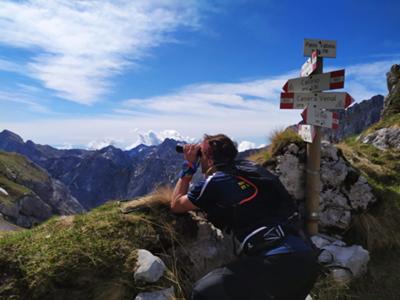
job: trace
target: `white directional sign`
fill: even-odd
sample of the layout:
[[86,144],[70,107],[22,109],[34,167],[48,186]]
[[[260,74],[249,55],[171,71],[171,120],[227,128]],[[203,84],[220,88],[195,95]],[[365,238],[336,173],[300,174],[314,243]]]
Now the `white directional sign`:
[[314,140],[316,132],[315,133],[315,128],[313,125],[303,124],[299,124],[298,127],[298,133],[302,138],[305,142],[312,143]]
[[319,52],[318,56],[323,57],[328,57],[335,58],[336,56],[336,41],[332,40],[325,40],[309,39],[305,39],[304,42],[304,56],[311,56],[313,51],[318,50],[319,50]]
[[308,58],[306,62],[302,65],[300,75],[302,77],[308,76],[310,75],[316,70],[317,66],[317,51],[313,51],[310,58]]
[[321,92],[309,93],[299,93],[281,93],[280,106],[281,109],[304,109],[308,105],[315,105],[319,108],[330,109],[345,109],[353,102],[353,98],[347,93],[343,92],[319,93]]
[[332,112],[325,110],[317,108],[316,105],[310,105],[305,108],[301,114],[305,123],[312,125],[315,125],[328,128],[337,129],[339,125],[339,114],[336,112]]
[[291,79],[288,80],[283,87],[284,92],[309,92],[327,90],[343,88],[344,87],[345,69],[327,73],[311,75],[307,77],[303,77]]

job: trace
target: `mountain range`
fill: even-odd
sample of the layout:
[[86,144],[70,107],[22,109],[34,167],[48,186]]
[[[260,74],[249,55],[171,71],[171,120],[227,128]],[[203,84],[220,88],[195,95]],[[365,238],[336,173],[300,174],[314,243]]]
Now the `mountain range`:
[[[93,208],[109,200],[116,199],[130,199],[147,194],[159,186],[170,185],[176,182],[183,156],[175,152],[175,146],[180,142],[166,138],[161,144],[154,146],[140,145],[130,150],[124,151],[113,146],[108,146],[99,150],[86,150],[80,149],[62,150],[46,145],[37,144],[29,140],[25,142],[20,136],[8,130],[3,130],[0,134],[0,149],[9,152],[16,152],[26,157],[49,173],[51,177],[62,182],[76,199],[87,209]],[[332,130],[325,131],[325,136],[332,140],[340,140],[347,136],[358,133],[379,120],[379,116],[383,106],[383,96],[375,96],[370,99],[354,105],[345,112],[340,113],[342,122],[339,128],[334,134]],[[241,159],[255,150],[251,150],[240,154]]]

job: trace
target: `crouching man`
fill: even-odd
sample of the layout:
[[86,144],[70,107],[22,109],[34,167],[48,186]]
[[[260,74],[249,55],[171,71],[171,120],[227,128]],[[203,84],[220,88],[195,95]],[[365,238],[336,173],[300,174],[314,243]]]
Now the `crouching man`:
[[[315,251],[299,229],[296,208],[292,199],[278,178],[260,166],[248,161],[236,161],[237,150],[235,144],[226,135],[221,134],[213,136],[206,135],[201,144],[186,144],[183,149],[185,162],[171,199],[171,210],[175,213],[182,213],[192,210],[200,209],[205,212],[209,221],[222,230],[231,230],[238,242],[237,252],[238,258],[233,262],[212,271],[198,281],[193,288],[191,299],[196,300],[216,299],[221,300],[247,299],[252,300],[283,299],[304,300],[315,282],[318,272]],[[199,164],[205,179],[189,188],[193,175],[196,171]]]

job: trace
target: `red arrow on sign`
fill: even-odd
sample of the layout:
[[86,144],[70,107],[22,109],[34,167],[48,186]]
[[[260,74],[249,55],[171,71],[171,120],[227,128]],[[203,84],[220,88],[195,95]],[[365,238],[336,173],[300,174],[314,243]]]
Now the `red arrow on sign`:
[[353,102],[353,98],[347,93],[343,92],[328,92],[324,93],[317,92],[313,93],[281,93],[280,106],[281,109],[304,109],[308,105],[315,105],[319,108],[330,109],[345,109]]
[[313,51],[310,58],[308,58],[306,62],[302,65],[300,75],[302,77],[308,76],[312,74],[316,69],[317,67],[317,63],[318,51],[316,50],[314,51]]
[[339,126],[339,114],[336,112],[331,112],[329,111],[316,108],[314,105],[311,105],[306,107],[301,114],[303,119],[305,123],[312,125],[315,125],[328,128],[337,129]]
[[288,80],[283,87],[284,92],[308,92],[335,89],[344,88],[345,69],[321,74],[311,75],[307,77],[303,77],[291,79]]

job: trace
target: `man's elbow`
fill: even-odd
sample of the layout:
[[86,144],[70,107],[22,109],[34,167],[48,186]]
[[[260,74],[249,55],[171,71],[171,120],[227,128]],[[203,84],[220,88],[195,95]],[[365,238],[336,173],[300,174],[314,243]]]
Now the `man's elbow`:
[[171,212],[176,213],[181,213],[185,211],[182,211],[182,206],[180,202],[180,199],[178,198],[176,199],[172,199],[172,201],[170,203],[170,208]]
[[175,213],[179,213],[178,208],[178,204],[177,206],[176,201],[177,200],[173,199],[172,200],[170,203],[170,208],[171,212]]
[[174,197],[170,203],[170,208],[171,212],[176,213],[184,213],[194,209],[196,209],[196,207],[187,200],[186,196],[181,196],[176,198],[175,199]]

